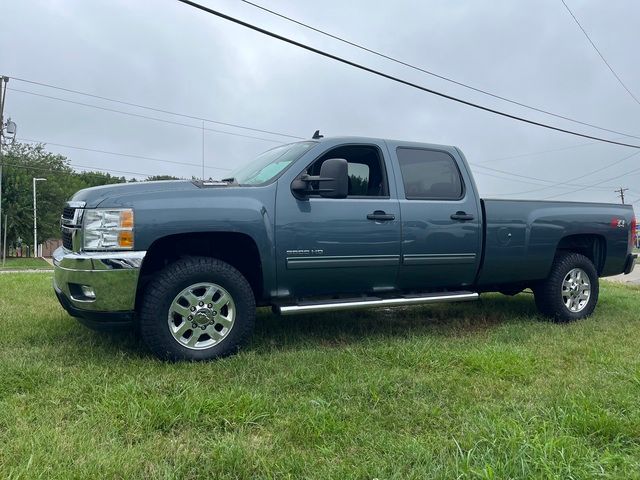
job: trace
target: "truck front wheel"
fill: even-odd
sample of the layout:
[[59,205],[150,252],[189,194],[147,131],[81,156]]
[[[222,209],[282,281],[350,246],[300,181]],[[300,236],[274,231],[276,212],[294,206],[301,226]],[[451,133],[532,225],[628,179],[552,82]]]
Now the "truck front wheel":
[[139,313],[141,337],[153,353],[165,360],[208,360],[233,354],[248,340],[253,330],[255,315],[255,299],[250,285],[241,273],[229,264],[216,259],[205,257],[187,257],[167,266],[151,281],[144,292]]
[[597,272],[591,260],[583,255],[573,252],[562,252],[557,255],[548,278],[534,288],[535,299],[538,310],[558,322],[566,322],[584,318],[592,314],[597,303],[599,292],[599,282]]

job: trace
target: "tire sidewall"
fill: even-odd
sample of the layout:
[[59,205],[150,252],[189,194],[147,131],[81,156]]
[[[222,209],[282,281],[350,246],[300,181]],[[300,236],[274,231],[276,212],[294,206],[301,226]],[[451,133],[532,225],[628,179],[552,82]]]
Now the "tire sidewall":
[[[233,354],[245,343],[252,329],[255,315],[255,300],[249,284],[235,268],[219,260],[192,258],[177,262],[166,268],[150,286],[153,291],[153,296],[144,298],[140,325],[142,338],[150,337],[151,342],[147,342],[154,352],[163,358],[174,360],[209,360]],[[190,286],[202,282],[214,283],[224,288],[231,296],[235,305],[236,315],[232,329],[222,341],[206,349],[200,350],[190,349],[180,344],[173,336],[169,329],[168,318],[170,306],[178,293]]]
[[[591,315],[595,308],[598,300],[599,292],[599,281],[596,269],[591,261],[586,257],[580,254],[574,253],[569,253],[561,256],[553,269],[550,280],[551,280],[546,287],[546,301],[551,301],[551,312],[554,318],[559,321],[569,322],[581,319]],[[591,288],[590,296],[587,304],[580,312],[573,312],[568,309],[565,304],[562,297],[562,288],[565,277],[573,268],[578,268],[584,271],[588,277],[590,282]]]

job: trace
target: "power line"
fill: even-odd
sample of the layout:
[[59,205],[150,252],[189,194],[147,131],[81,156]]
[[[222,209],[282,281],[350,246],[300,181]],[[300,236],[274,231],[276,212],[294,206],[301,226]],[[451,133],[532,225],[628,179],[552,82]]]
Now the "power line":
[[246,130],[297,139],[305,139],[302,137],[284,133],[260,129],[243,125],[219,121],[203,117],[181,113],[135,103],[124,101],[77,90],[58,86],[42,82],[15,77],[10,77],[11,79],[30,84],[42,86],[80,95],[96,98],[102,100],[157,112],[205,122],[217,124]]
[[612,163],[605,166],[589,172],[580,176],[572,178],[570,181],[575,181],[594,174],[603,171],[612,167],[640,154],[640,152],[636,152],[632,154],[624,157]]
[[181,3],[258,32],[322,56],[396,82],[455,102],[498,115],[525,123],[572,135],[608,143],[626,146],[631,148],[640,149],[640,146],[606,139],[553,126],[504,112],[446,94],[394,76],[349,60],[297,41],[228,15],[190,0],[176,0]]
[[500,161],[509,160],[531,156],[535,156],[542,155],[548,153],[553,153],[566,150],[570,150],[587,146],[598,145],[600,142],[587,142],[585,143],[577,144],[569,146],[551,149],[525,153],[503,157],[488,159],[477,162],[474,163],[477,165],[483,165],[486,163],[498,162]]
[[[111,173],[111,172],[150,177],[157,175],[157,174],[144,173],[127,171],[110,169],[101,168],[70,163],[66,163],[65,166],[72,167],[90,169],[88,170],[103,172]],[[83,173],[91,176],[91,172],[69,172],[61,170],[53,170],[40,167],[3,162],[4,166],[7,166],[15,168],[20,168],[32,170],[45,172],[53,174],[64,174],[68,175],[74,173]]]
[[[50,142],[42,140],[36,140],[24,138],[18,138],[19,141],[33,143],[37,143],[84,151],[92,152],[111,155],[125,157],[147,160],[171,164],[190,166],[201,168],[201,164],[173,161],[144,156],[133,154],[115,152],[91,148]],[[224,171],[230,171],[233,169],[218,167],[206,166],[205,168]]]
[[625,84],[620,77],[615,71],[598,48],[592,40],[577,18],[564,0],[561,0],[564,6],[580,29],[587,39],[591,45],[614,76],[620,84],[627,92],[633,99],[636,103],[640,104],[640,101],[634,94]]
[[[143,159],[197,167],[201,167],[201,165],[188,163],[176,162],[131,154],[126,154],[69,145],[29,139],[19,138],[19,141],[45,144],[99,153]],[[157,174],[144,173],[102,168],[69,163],[66,165],[78,168],[82,168],[99,171],[121,173],[145,176],[153,176]],[[38,167],[21,165],[10,163],[5,163],[6,166],[11,166],[15,168],[22,168],[51,173],[62,174],[67,174],[68,172],[54,170]],[[508,175],[534,180],[541,182],[550,182],[549,180],[541,179],[534,177],[530,177],[496,169],[490,169],[487,167],[480,167],[493,171]],[[511,180],[520,183],[525,183],[535,185],[540,184],[511,178],[507,178],[481,171],[479,174],[505,180]],[[587,185],[579,185],[567,183],[562,183],[546,186],[541,189],[551,188],[558,185],[579,186],[591,187]],[[596,189],[609,190],[607,187],[593,187]],[[205,168],[219,168],[217,167],[207,167]],[[226,171],[232,169],[222,169]],[[92,174],[84,172],[90,176]]]
[[531,181],[522,180],[515,178],[511,178],[486,172],[480,171],[474,171],[474,175],[479,175],[491,177],[496,178],[502,180],[513,181],[511,182],[521,183],[540,186],[540,183],[530,182]]
[[[602,183],[607,182],[621,178],[625,176],[628,176],[636,172],[640,172],[640,167],[626,172],[620,175],[615,176],[601,181],[596,184],[588,186],[575,190],[570,191],[568,192],[564,192],[546,197],[544,199],[556,198],[556,197],[579,192],[592,187],[600,185]],[[613,186],[609,186],[610,188]]]
[[[46,141],[21,138],[20,140],[35,143],[42,143],[60,147],[125,157],[136,158],[166,163],[196,167],[201,168],[200,164],[172,161],[150,157],[132,154],[114,152],[65,144],[60,144]],[[200,127],[178,122],[150,117],[93,105],[27,91],[12,89],[14,91],[20,92],[66,102],[94,108],[103,109],[112,112],[116,112],[178,125],[201,129]],[[502,170],[486,167],[475,162],[473,165],[503,174],[546,182],[552,182],[548,180],[525,176]],[[541,152],[539,153],[544,153],[578,147],[587,145],[591,145],[598,142],[590,142],[590,143]],[[228,168],[214,167],[205,166],[205,168],[229,171],[233,170]],[[554,184],[543,188],[521,193],[528,193],[534,191],[539,191],[559,184]],[[578,186],[585,186],[568,183],[561,183],[561,185]],[[533,154],[522,154],[511,158],[515,158]],[[243,135],[230,132],[221,132],[233,135]],[[532,182],[520,182],[535,185],[540,185]],[[487,175],[497,178],[504,178],[494,175]],[[218,130],[204,129],[217,132]],[[250,138],[260,138],[251,136]],[[274,141],[268,139],[261,140]],[[510,158],[511,157],[506,157],[502,159]]]
[[240,0],[244,3],[298,25],[330,38],[398,64],[457,85],[512,104],[581,125],[588,126],[603,131],[614,133],[628,137],[638,138],[637,136],[626,134],[620,132],[549,111],[541,108],[531,106],[523,103],[453,79],[399,59],[372,49],[365,46],[330,33],[308,24],[283,14],[260,5],[248,0]]
[[[20,93],[36,96],[77,105],[96,109],[131,116],[133,117],[146,119],[169,124],[182,126],[195,129],[202,130],[202,128],[197,126],[185,123],[129,112],[76,101],[62,98],[14,88],[9,88],[9,90]],[[255,139],[263,141],[281,144],[282,142],[277,140],[225,131],[208,128],[203,129],[212,132],[230,135],[239,137]]]
[[[552,184],[535,189],[524,191],[505,193],[501,195],[519,195],[538,192],[560,186],[585,186],[583,185],[569,183],[612,167],[636,155],[640,152],[635,152],[632,154],[624,157],[614,162],[603,167],[586,173],[577,177],[573,177],[566,182],[554,182],[550,180],[538,179]],[[534,156],[543,154],[573,149],[598,144],[598,142],[590,142],[559,148],[521,154],[476,162],[470,164],[479,168],[490,168],[484,166],[485,162],[500,161],[530,156]],[[515,175],[510,172],[497,169],[491,169],[491,170],[509,175]],[[506,178],[494,175],[488,175],[497,178]],[[536,184],[532,182],[521,182],[534,185]],[[534,178],[536,177],[521,176],[524,178]],[[486,173],[480,172],[476,172],[482,174],[487,175]],[[601,187],[604,190],[609,188]]]
[[[21,140],[37,143],[43,143],[51,145],[74,149],[127,157],[144,159],[166,163],[198,167],[201,168],[200,164],[172,161],[137,155],[113,152],[89,148],[37,140],[31,140],[22,138]],[[58,100],[89,107],[101,109],[106,109],[107,111],[121,113],[135,116],[188,127],[201,129],[203,128],[183,123],[151,117],[93,105],[69,100],[42,94],[14,89],[11,90],[15,91],[43,97],[50,99]],[[503,170],[493,169],[476,164],[473,165],[509,175],[517,176],[523,178],[531,178],[524,176],[511,173]],[[206,168],[231,171],[232,169],[206,166]],[[233,135],[243,135],[230,132],[224,132]],[[522,182],[535,185],[537,183],[527,182]],[[549,182],[548,180],[536,179],[545,182]],[[218,130],[205,129],[205,130],[216,131]],[[264,139],[263,140],[272,141],[274,140]],[[260,138],[251,136],[250,138]],[[580,185],[572,185],[575,186],[582,186]]]
[[[532,108],[525,105],[475,88],[419,68],[367,48],[323,31],[261,6],[247,0],[240,0],[245,3],[283,18],[325,35],[361,49],[383,57],[429,74],[478,91],[528,108]],[[490,170],[508,175],[524,178],[528,178],[542,182],[553,183],[541,189],[542,190],[558,185],[577,186],[586,186],[563,182],[555,183],[549,180],[541,179],[515,174],[507,171],[480,166],[477,162],[473,165]],[[495,160],[501,160],[526,156],[541,153],[545,153],[575,148],[585,146],[597,144],[599,142],[589,142],[583,144],[538,152],[531,154],[523,154],[511,157],[507,157]],[[70,146],[50,143],[52,145],[57,145],[72,148],[76,148],[103,153],[107,153],[120,155],[115,153]],[[562,118],[596,128],[600,127],[586,123],[573,120],[569,118],[560,116]],[[150,158],[131,155],[121,154],[125,156],[132,156],[135,158]],[[612,164],[596,171],[604,170],[615,164]],[[185,165],[200,166],[195,164],[181,163]],[[616,133],[620,133],[612,130],[602,129]],[[106,98],[101,96],[92,95],[98,98]],[[544,113],[550,113],[543,110],[539,110],[535,109]],[[627,157],[615,163],[618,163],[630,157]],[[587,176],[597,171],[582,175]],[[182,164],[179,162],[166,162],[171,163],[175,163]],[[189,118],[199,118],[197,117],[189,116]],[[151,160],[164,161],[164,160],[151,159]],[[495,178],[504,178],[500,177],[494,175]],[[73,91],[68,89],[63,89],[67,91]],[[522,182],[534,184],[533,182]],[[480,172],[479,173],[487,175],[486,173]],[[485,161],[478,163],[487,163]],[[214,167],[205,167],[208,168],[216,168]],[[232,170],[230,169],[222,169],[225,170]]]
[[[28,139],[20,137],[17,141],[55,146],[110,155],[133,158],[186,166],[191,166],[201,168],[200,164],[167,160],[134,154],[123,153],[65,144],[56,143],[43,140]],[[503,174],[552,184],[532,191],[539,191],[561,185],[570,186],[576,186],[580,187],[586,185],[575,184],[563,182],[557,183],[553,183],[553,181],[544,179],[517,174],[503,170],[487,167],[473,163],[472,166]],[[480,171],[479,174],[496,178],[515,181],[535,185],[540,185],[536,183],[509,178],[499,176]],[[598,171],[603,170],[623,161],[639,153],[637,152],[612,164],[592,172],[588,173],[582,176],[587,176]],[[205,166],[205,168],[210,169],[226,171],[231,171],[232,169],[228,168]],[[604,191],[610,189],[602,187]],[[521,193],[528,193],[529,191]]]
[[[86,147],[82,147],[73,145],[56,143],[44,140],[39,140],[23,138],[18,138],[19,141],[34,143],[39,143],[78,150],[125,157],[141,159],[159,162],[179,165],[190,166],[201,168],[200,164],[184,162],[173,161],[140,155],[116,152]],[[539,179],[511,173],[507,171],[481,166],[482,165],[473,164],[474,166],[509,175],[537,180],[544,182],[550,182],[549,180]],[[205,168],[226,171],[230,171],[233,169],[227,168],[205,166]],[[521,182],[535,185],[539,185],[537,183],[529,182]],[[489,175],[498,178],[504,178],[493,175]],[[583,186],[581,185],[571,185],[574,186]]]
[[[123,111],[66,99],[18,89],[9,89],[18,92],[43,97],[45,98],[98,109],[157,121],[201,130],[202,128],[193,125]],[[22,140],[38,143],[44,143],[56,146],[121,156],[126,157],[137,158],[174,164],[201,167],[201,165],[191,163],[171,161],[131,154],[111,152],[107,151],[75,146],[36,140],[23,139]],[[596,144],[599,142],[590,142],[582,144],[539,152],[524,154],[496,159],[493,161],[503,160],[569,149]],[[277,141],[264,138],[205,128],[205,130],[214,132],[227,134],[278,143]],[[205,168],[231,171],[232,169],[205,166]],[[479,165],[488,162],[484,161],[473,164],[482,168],[489,168]],[[496,171],[507,174],[512,175],[510,172],[494,169]]]
[[[478,165],[470,164],[470,165],[481,168],[491,171],[526,179],[539,181],[540,182],[550,183],[551,185],[546,186],[543,188],[541,190],[555,186],[561,185],[568,186],[572,186],[579,187],[590,186],[583,184],[577,184],[565,182],[555,182],[552,180],[545,179],[524,175],[513,173],[499,169],[495,169]],[[606,190],[610,190],[607,187]]]
[[[595,187],[592,185],[582,185],[569,183],[605,170],[623,162],[639,154],[640,152],[634,152],[633,154],[625,156],[612,163],[586,173],[577,177],[573,177],[566,182],[556,182],[550,185],[541,188],[518,192],[508,193],[504,195],[519,195],[537,192],[560,186],[578,186],[607,190],[610,188],[604,187]],[[481,168],[487,168],[486,166]]]
[[[576,177],[574,177],[565,182],[556,182],[549,180],[528,176],[516,174],[502,170],[486,167],[481,165],[471,164],[477,167],[493,171],[511,175],[528,179],[532,179],[551,183],[551,185],[539,189],[519,193],[529,193],[559,186],[576,186],[581,187],[586,186],[591,187],[591,185],[569,183],[594,174],[610,168],[631,158],[639,154],[640,154],[640,150],[624,157],[612,163],[605,166]],[[514,192],[510,195],[516,194]]]
[[[558,187],[557,183],[546,185],[516,178],[511,178],[504,175],[514,175],[505,171],[503,174],[498,174],[473,170],[474,175],[481,175],[483,176],[497,178],[501,180],[506,180],[519,183],[525,183],[529,185],[544,186],[540,188],[535,188],[531,190],[526,190],[522,192],[499,193],[500,196],[511,195],[521,195],[526,193],[537,192],[551,188]],[[583,185],[584,187],[588,187],[594,190],[598,190],[609,191],[609,188],[587,185]],[[581,184],[566,184],[568,186],[577,186]],[[550,182],[550,180],[534,179],[540,181]],[[523,175],[518,175],[519,177],[526,178],[530,178]],[[562,185],[565,185],[563,182]]]
[[[599,142],[587,142],[563,147],[519,154],[496,158],[484,160],[479,162],[475,162],[476,165],[482,165],[486,163],[502,161],[531,156],[536,156],[548,153],[553,153],[567,150],[571,150],[588,146],[599,145]],[[615,141],[620,138],[614,138]]]
[[[244,3],[252,6],[321,34],[357,48],[402,65],[459,85],[517,105],[568,120],[577,123],[612,132],[612,130],[607,129],[603,129],[597,126],[552,113],[544,110],[535,108],[492,93],[485,91],[437,74],[387,55],[368,48],[354,42],[349,41],[287,16],[257,4],[248,0],[240,0]],[[564,182],[556,183],[548,180],[520,175],[505,171],[481,166],[477,164],[471,164],[478,167],[504,174],[527,179],[537,180],[543,182],[549,182],[554,184],[542,188],[542,190],[558,185],[578,186],[582,187],[586,185],[578,185]],[[626,157],[615,163],[584,175],[577,178],[582,178],[589,175],[610,167],[625,160],[630,157]],[[592,145],[596,142],[590,142],[590,143],[553,150],[550,151],[557,151],[587,145]],[[477,172],[484,175],[493,176],[497,178],[505,178],[483,172]],[[528,154],[523,154],[516,157],[526,156]],[[522,182],[529,183],[535,184],[532,182]]]

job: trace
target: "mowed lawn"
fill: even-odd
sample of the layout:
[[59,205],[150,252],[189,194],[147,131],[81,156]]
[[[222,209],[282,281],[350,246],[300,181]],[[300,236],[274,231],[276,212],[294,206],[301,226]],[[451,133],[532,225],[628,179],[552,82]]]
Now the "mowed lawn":
[[41,258],[19,257],[21,258],[7,258],[4,263],[4,268],[1,258],[0,261],[0,270],[13,270],[36,269],[52,269],[53,267],[45,260]]
[[536,315],[531,295],[486,295],[476,303],[277,318],[267,311],[260,313],[253,342],[239,355],[209,364],[163,363],[152,358],[131,334],[107,335],[86,330],[63,312],[51,292],[51,273],[0,275],[0,478],[363,478],[559,478],[640,478],[640,289],[603,283],[600,304],[593,318],[566,326],[547,323]]

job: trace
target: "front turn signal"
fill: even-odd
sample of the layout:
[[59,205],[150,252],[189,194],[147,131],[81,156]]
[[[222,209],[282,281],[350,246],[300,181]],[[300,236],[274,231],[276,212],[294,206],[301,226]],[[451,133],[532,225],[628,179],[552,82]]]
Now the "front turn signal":
[[133,232],[131,231],[120,231],[118,234],[118,244],[120,248],[126,248],[128,249],[133,248]]

